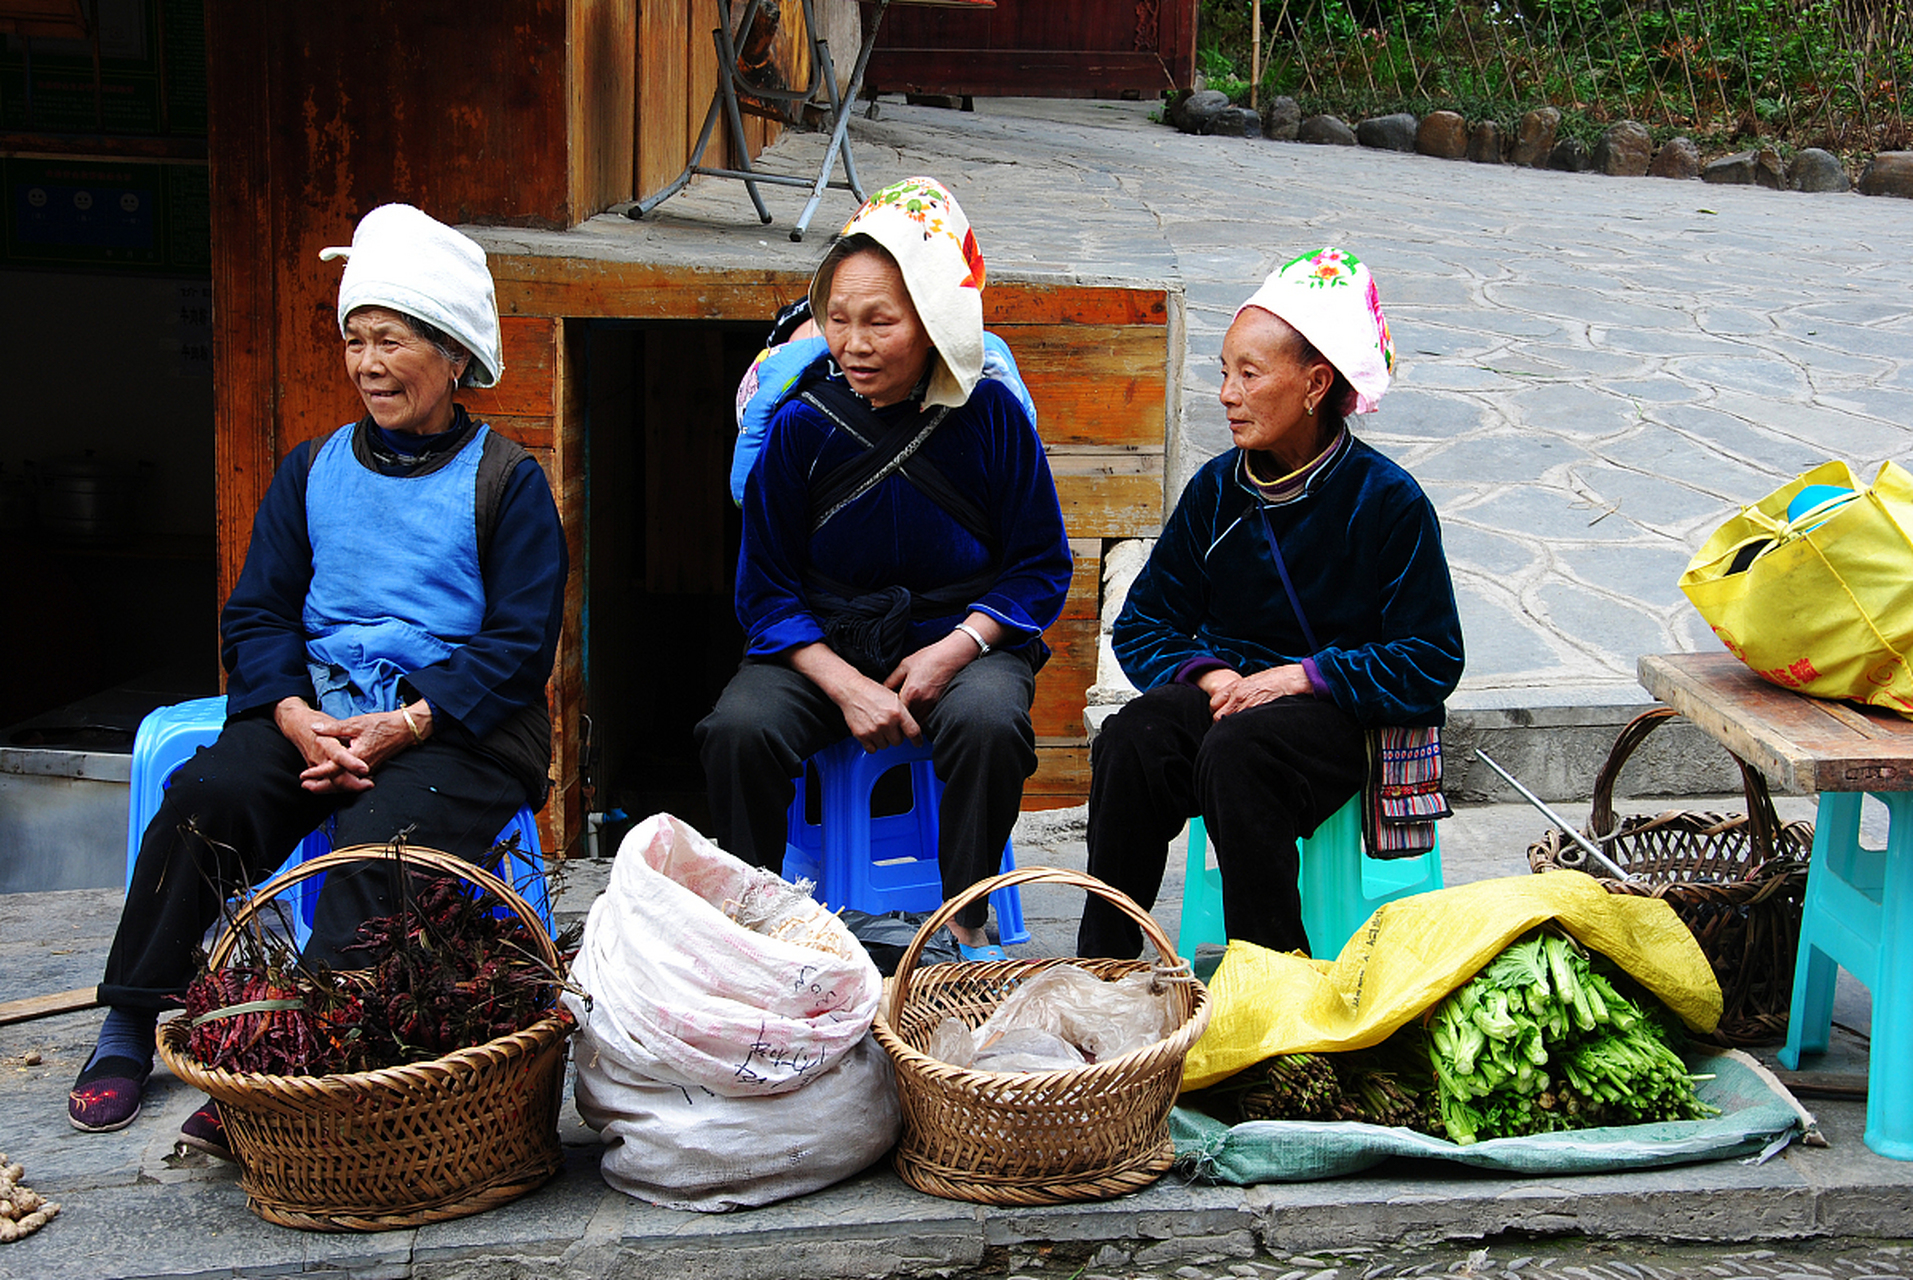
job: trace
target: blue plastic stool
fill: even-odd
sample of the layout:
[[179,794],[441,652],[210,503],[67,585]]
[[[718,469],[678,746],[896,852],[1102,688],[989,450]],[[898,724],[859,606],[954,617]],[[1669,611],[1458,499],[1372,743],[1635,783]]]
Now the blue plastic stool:
[[[1443,884],[1439,846],[1417,858],[1378,860],[1363,855],[1359,792],[1306,839],[1298,840],[1303,923],[1315,957],[1334,958],[1380,904],[1415,894],[1440,889]],[[1201,816],[1191,819],[1177,948],[1187,957],[1202,943],[1226,944],[1220,869],[1208,867],[1206,830]]]
[[[895,911],[932,912],[945,900],[937,857],[939,809],[945,785],[935,777],[930,746],[905,743],[873,754],[866,752],[853,737],[817,752],[805,765],[817,774],[822,802],[819,825],[806,822],[804,782],[801,778],[788,817],[787,844],[782,873],[786,879],[810,878],[818,885],[819,900],[835,908],[847,907],[875,914]],[[913,807],[906,813],[872,818],[871,792],[885,773],[898,766],[908,766]],[[1001,942],[1011,946],[1029,941],[1017,887],[991,893]],[[1000,870],[1015,870],[1013,847],[1006,841]]]
[[[164,792],[177,770],[188,762],[197,748],[213,744],[225,722],[225,698],[210,697],[159,708],[144,717],[136,733],[130,775],[126,878],[130,889],[141,839],[162,804]],[[553,928],[535,816],[529,807],[523,807],[497,837],[501,842],[518,835],[518,853],[504,860],[503,876],[537,912],[547,932]],[[292,928],[299,947],[308,942],[323,876],[316,876],[288,890],[281,900],[289,903]],[[331,850],[331,824],[330,820],[296,846],[274,875]]]
[[1787,1043],[1778,1056],[1789,1070],[1798,1070],[1802,1053],[1823,1053],[1829,1044],[1836,966],[1844,968],[1872,994],[1865,1144],[1877,1154],[1899,1160],[1913,1160],[1913,1011],[1913,792],[1871,793],[1886,806],[1889,817],[1888,840],[1883,851],[1861,847],[1859,835],[1863,792],[1824,792],[1820,795],[1796,964]]

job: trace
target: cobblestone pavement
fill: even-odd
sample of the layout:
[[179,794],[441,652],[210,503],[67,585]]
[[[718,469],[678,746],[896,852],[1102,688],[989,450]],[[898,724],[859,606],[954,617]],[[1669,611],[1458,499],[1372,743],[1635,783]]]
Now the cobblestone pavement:
[[1796,1280],[1884,1280],[1913,1277],[1913,1244],[1899,1241],[1818,1241],[1767,1247],[1674,1244],[1648,1241],[1590,1241],[1579,1238],[1499,1241],[1485,1248],[1453,1245],[1381,1247],[1185,1262],[1157,1270],[1135,1265],[1126,1249],[1111,1245],[997,1250],[984,1266],[962,1274],[965,1280],[1224,1280],[1393,1280],[1404,1277],[1467,1277],[1473,1280]]

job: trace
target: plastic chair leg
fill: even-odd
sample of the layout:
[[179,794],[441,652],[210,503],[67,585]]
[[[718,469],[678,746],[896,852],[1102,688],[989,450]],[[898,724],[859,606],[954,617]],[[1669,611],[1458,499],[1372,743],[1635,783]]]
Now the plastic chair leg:
[[[1019,945],[1030,941],[1030,934],[1025,923],[1020,901],[1020,890],[1015,886],[994,890],[989,898],[996,915],[1000,942],[1004,945]],[[1017,869],[1012,843],[1006,842],[999,871],[1006,873]]]
[[1879,795],[1889,812],[1889,829],[1881,886],[1881,954],[1872,993],[1873,1009],[1869,1055],[1869,1087],[1865,1144],[1876,1153],[1897,1160],[1913,1160],[1913,1087],[1906,1065],[1913,1060],[1913,793],[1898,792]]
[[1798,1070],[1801,1055],[1823,1053],[1830,1043],[1832,1009],[1838,967],[1833,957],[1819,945],[1833,919],[1826,900],[1831,896],[1831,880],[1851,868],[1858,842],[1862,797],[1860,793],[1822,793],[1816,819],[1807,890],[1804,901],[1786,1043],[1777,1056],[1789,1070]]
[[1184,958],[1192,956],[1196,947],[1205,943],[1220,945],[1226,943],[1226,933],[1221,910],[1221,883],[1219,870],[1208,868],[1206,828],[1202,818],[1198,816],[1189,820],[1182,907],[1178,931],[1177,946]]

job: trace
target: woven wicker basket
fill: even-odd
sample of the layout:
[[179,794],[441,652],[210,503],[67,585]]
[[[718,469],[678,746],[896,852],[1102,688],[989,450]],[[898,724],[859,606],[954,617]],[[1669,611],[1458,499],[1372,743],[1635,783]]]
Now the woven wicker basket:
[[[427,1062],[357,1073],[304,1077],[241,1073],[204,1067],[188,1054],[189,1020],[173,1019],[160,1030],[159,1052],[176,1076],[218,1100],[251,1210],[272,1223],[316,1231],[375,1231],[415,1227],[482,1211],[522,1196],[548,1180],[563,1164],[555,1125],[561,1101],[570,1017],[561,1010],[525,1030]],[[506,884],[482,868],[436,850],[410,847],[400,855],[408,866],[458,875],[494,893],[525,921],[554,973],[560,969],[559,953],[531,907]],[[354,846],[313,859],[269,883],[243,903],[208,961],[215,968],[227,963],[242,929],[272,897],[304,879],[353,860],[393,856],[380,846]]]
[[1166,1040],[1110,1060],[1077,1068],[1042,1072],[1000,1072],[954,1067],[921,1052],[938,1023],[952,1015],[974,1029],[1024,980],[1056,965],[1074,962],[1105,981],[1157,968],[1147,961],[1046,959],[936,965],[914,971],[924,946],[963,906],[1005,886],[1031,884],[1069,884],[1102,896],[1139,922],[1171,974],[1188,972],[1156,922],[1130,899],[1086,874],[1033,866],[983,880],[949,901],[924,923],[901,960],[872,1030],[895,1065],[904,1128],[894,1163],[901,1178],[913,1188],[947,1198],[1002,1205],[1043,1205],[1106,1198],[1148,1186],[1170,1167],[1174,1153],[1166,1122],[1179,1090],[1184,1057],[1206,1026],[1211,1012],[1205,987],[1184,975],[1170,984],[1180,1026]]
[[1722,987],[1723,1015],[1713,1039],[1727,1045],[1764,1044],[1785,1038],[1813,830],[1811,822],[1780,823],[1763,776],[1736,756],[1748,805],[1745,815],[1676,811],[1616,819],[1611,796],[1624,762],[1652,731],[1677,713],[1661,706],[1640,715],[1624,727],[1597,778],[1585,834],[1635,879],[1615,880],[1562,831],[1552,830],[1528,848],[1529,863],[1536,873],[1564,867],[1593,874],[1611,892],[1660,898],[1668,902],[1695,936]]

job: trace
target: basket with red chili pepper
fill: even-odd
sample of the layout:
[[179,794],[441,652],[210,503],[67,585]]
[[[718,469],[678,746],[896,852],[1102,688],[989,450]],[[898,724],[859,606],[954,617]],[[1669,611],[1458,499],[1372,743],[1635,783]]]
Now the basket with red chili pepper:
[[[315,1230],[381,1230],[416,1226],[472,1213],[523,1195],[553,1175],[563,1161],[555,1129],[571,1018],[555,1003],[563,978],[560,951],[525,900],[484,868],[432,849],[361,846],[315,858],[276,879],[238,907],[187,996],[187,1014],[161,1028],[160,1053],[174,1073],[218,1100],[251,1209],[271,1222]],[[357,942],[367,967],[349,972],[302,966],[259,920],[278,893],[333,866],[389,858],[410,890],[400,912],[365,924]]]

